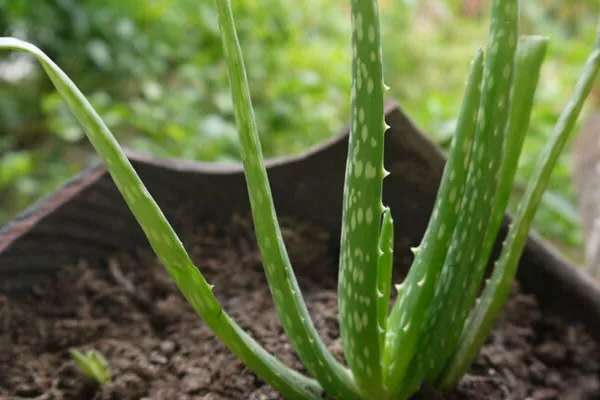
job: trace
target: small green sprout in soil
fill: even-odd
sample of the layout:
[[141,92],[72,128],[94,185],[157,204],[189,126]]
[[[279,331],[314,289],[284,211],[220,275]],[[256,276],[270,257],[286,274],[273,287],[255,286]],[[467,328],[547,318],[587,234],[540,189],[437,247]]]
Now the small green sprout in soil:
[[384,168],[384,92],[378,1],[374,0],[351,0],[352,44],[352,118],[344,187],[338,298],[340,330],[347,366],[337,361],[319,336],[310,318],[283,241],[263,159],[242,53],[236,31],[230,0],[215,0],[228,71],[255,231],[266,275],[280,321],[309,376],[288,368],[259,344],[222,309],[210,285],[191,260],[182,243],[98,114],[67,75],[36,46],[13,38],[0,38],[0,49],[25,51],[35,56],[82,125],[152,247],[185,298],[213,332],[245,365],[289,400],[334,398],[346,400],[407,399],[425,383],[442,390],[455,386],[477,354],[506,301],[535,211],[556,163],[600,69],[600,35],[535,170],[508,233],[490,279],[478,299],[488,261],[501,226],[529,122],[540,71],[548,41],[538,36],[518,36],[519,9],[518,0],[491,0],[491,22],[487,47],[474,54],[455,133],[433,212],[420,246],[413,249],[415,259],[405,280],[398,287],[397,299],[390,306],[394,223],[391,210],[382,203],[383,180],[388,173]]
[[109,363],[102,354],[95,350],[81,351],[72,348],[69,352],[74,363],[78,370],[85,376],[95,382],[99,385],[103,385],[109,383],[111,379],[111,373]]

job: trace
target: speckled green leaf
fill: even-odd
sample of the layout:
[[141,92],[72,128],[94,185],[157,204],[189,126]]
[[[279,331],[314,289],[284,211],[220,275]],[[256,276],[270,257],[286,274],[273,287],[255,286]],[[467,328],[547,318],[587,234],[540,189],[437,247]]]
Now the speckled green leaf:
[[384,176],[383,159],[383,137],[385,128],[383,105],[383,85],[378,3],[374,0],[351,0],[353,64],[352,71],[352,122],[347,161],[344,192],[339,282],[338,289],[339,295],[340,325],[345,355],[360,389],[374,398],[382,397],[382,377],[380,364],[379,331],[377,320],[377,267],[379,256],[378,244],[383,206],[381,202],[382,182]]
[[31,44],[12,38],[0,38],[0,49],[25,51],[36,57],[61,95],[84,128],[89,140],[106,165],[108,170],[130,209],[143,230],[150,244],[183,294],[198,314],[231,351],[237,355],[249,368],[289,399],[305,400],[310,399],[321,399],[322,390],[317,383],[288,368],[268,353],[240,328],[222,309],[213,293],[212,288],[194,265],[176,234],[126,157],[112,134],[90,104],[76,86],[59,67],[40,50]]
[[[486,231],[492,210],[502,157],[513,70],[513,63],[517,42],[518,16],[518,0],[493,0],[492,6],[491,24],[486,54],[481,102],[479,110],[477,129],[469,161],[467,182],[463,201],[451,242],[431,304],[425,311],[426,321],[421,332],[425,335],[436,335],[440,338],[427,345],[427,336],[421,339],[422,347],[416,348],[415,371],[434,370],[452,349],[449,342],[457,340],[458,333],[451,330],[441,330],[436,325],[442,323],[454,324],[466,319],[467,313],[460,308],[461,300],[469,282],[470,274],[482,250],[482,238]],[[434,357],[425,357],[425,351]]]
[[393,398],[405,398],[411,390],[407,390],[406,383],[415,379],[409,371],[410,362],[417,352],[416,345],[419,339],[426,311],[433,297],[435,287],[460,210],[467,174],[467,169],[476,125],[481,93],[480,89],[483,72],[483,52],[479,51],[472,64],[463,102],[448,160],[445,167],[432,216],[420,246],[414,250],[415,257],[408,275],[399,290],[399,297],[388,320],[385,351],[383,360],[385,369],[385,382],[387,390],[393,394]]
[[553,168],[566,143],[584,103],[592,88],[595,79],[600,69],[600,32],[594,49],[586,64],[573,96],[562,113],[551,137],[541,155],[538,165],[534,171],[524,197],[521,202],[498,261],[496,263],[494,272],[482,295],[481,300],[472,313],[462,332],[460,344],[442,378],[440,386],[445,389],[452,387],[465,372],[491,331],[494,322],[498,316],[509,295],[516,272],[519,260],[526,242],[528,232],[536,210],[550,177]]
[[[546,40],[539,37],[526,37],[520,44],[515,63],[515,76],[511,99],[511,104],[505,136],[505,146],[501,162],[499,183],[495,188],[495,196],[489,198],[494,202],[492,209],[492,213],[479,258],[469,265],[470,271],[464,265],[464,269],[468,275],[466,288],[462,285],[449,288],[455,292],[449,295],[451,299],[460,298],[450,307],[446,307],[440,314],[435,306],[428,311],[427,320],[431,326],[422,338],[419,345],[420,351],[417,368],[425,368],[425,380],[431,383],[435,382],[438,375],[445,366],[457,343],[464,320],[453,316],[467,315],[474,301],[475,292],[480,284],[495,236],[500,226],[514,177],[522,144],[528,125],[536,86],[546,47]],[[434,301],[443,304],[449,299],[442,294],[442,288],[440,288]],[[488,242],[488,232],[494,232],[494,239]],[[454,282],[459,282],[457,278]]]
[[393,262],[394,238],[394,227],[390,209],[386,208],[383,214],[379,242],[379,247],[380,253],[377,268],[377,316],[379,328],[379,344],[381,355],[384,351],[385,337],[390,300],[392,282]]
[[295,350],[307,369],[321,384],[330,395],[345,400],[359,399],[359,395],[349,371],[335,360],[320,338],[311,320],[293,271],[282,237],[265,168],[246,75],[242,53],[237,36],[229,0],[216,0],[219,17],[219,22],[230,78],[236,120],[241,144],[242,156],[256,235],[268,282],[276,307],[279,318]]

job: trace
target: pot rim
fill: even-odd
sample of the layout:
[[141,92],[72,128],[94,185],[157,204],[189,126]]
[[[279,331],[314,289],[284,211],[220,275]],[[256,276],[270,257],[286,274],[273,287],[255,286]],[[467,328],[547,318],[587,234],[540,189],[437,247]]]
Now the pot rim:
[[[29,287],[58,266],[73,262],[82,257],[101,258],[111,251],[147,246],[146,241],[102,164],[96,163],[83,171],[54,192],[36,203],[0,229],[0,292],[12,293]],[[441,151],[417,129],[396,104],[386,106],[386,119],[392,130],[386,137],[386,168],[392,172],[384,184],[384,200],[390,205],[405,241],[399,246],[402,251],[418,243],[429,216],[443,168],[444,159]],[[222,220],[233,213],[249,210],[242,165],[235,163],[211,163],[172,159],[159,159],[129,150],[128,157],[171,221],[175,219],[183,199],[191,200],[195,220],[202,221],[214,218]],[[280,213],[306,218],[327,228],[334,237],[338,237],[341,215],[341,196],[347,147],[348,127],[341,133],[298,155],[280,157],[266,161],[276,205]],[[585,273],[571,265],[548,243],[531,232],[518,273],[518,279],[525,291],[535,294],[543,305],[557,310],[563,317],[582,321],[595,337],[600,341],[600,285]]]

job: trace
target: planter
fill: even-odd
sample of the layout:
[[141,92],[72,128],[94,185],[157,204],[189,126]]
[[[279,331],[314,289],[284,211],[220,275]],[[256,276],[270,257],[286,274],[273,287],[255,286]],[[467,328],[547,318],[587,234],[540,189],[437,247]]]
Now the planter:
[[585,241],[585,259],[589,273],[600,280],[600,182],[597,178],[600,170],[600,144],[597,139],[600,131],[600,113],[590,115],[577,137],[573,147],[574,181],[578,196],[580,213]]
[[[228,354],[196,320],[148,253],[145,239],[102,165],[90,168],[0,230],[0,346],[21,350],[0,353],[0,396],[34,397],[53,392],[45,398],[94,398],[138,398],[142,397],[191,399],[278,398]],[[500,325],[474,367],[451,398],[530,398],[540,399],[563,398],[567,392],[580,398],[600,392],[600,287],[562,259],[550,247],[532,235],[522,258],[518,279],[521,292],[515,294]],[[263,280],[247,217],[249,208],[242,170],[239,166],[158,160],[130,152],[134,167],[187,244],[198,264],[216,286],[217,295],[249,331],[290,364],[299,365],[281,335]],[[347,132],[301,156],[269,161],[269,175],[278,212],[286,221],[286,238],[295,267],[318,326],[336,353],[340,353],[335,320],[335,281]],[[401,272],[410,264],[409,248],[419,243],[428,219],[443,166],[443,156],[394,105],[386,110],[391,132],[386,138],[386,165],[391,174],[385,181],[384,202],[391,206],[396,224],[396,262]],[[79,378],[68,361],[67,348],[94,346],[107,355],[116,374],[114,382],[101,393]],[[26,366],[49,369],[52,374],[35,373]],[[38,361],[28,365],[27,357]],[[530,385],[514,382],[531,380]]]

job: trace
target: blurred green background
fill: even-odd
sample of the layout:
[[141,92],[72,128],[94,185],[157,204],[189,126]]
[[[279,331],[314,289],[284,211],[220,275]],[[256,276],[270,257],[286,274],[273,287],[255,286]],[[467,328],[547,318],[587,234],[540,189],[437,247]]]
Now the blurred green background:
[[[238,146],[226,73],[212,0],[44,0],[0,0],[0,34],[20,37],[38,44],[65,70],[91,100],[123,145],[161,157],[176,157],[200,160],[237,160]],[[338,132],[348,119],[350,72],[348,1],[322,0],[234,0],[234,7],[245,56],[264,150],[268,156],[296,153]],[[476,49],[485,44],[489,0],[381,0],[386,82],[391,87],[390,98],[398,101],[421,128],[442,146],[447,146],[454,125],[469,62]],[[47,194],[94,159],[80,129],[31,58],[3,53],[0,58],[0,226],[41,196]],[[593,41],[600,8],[598,0],[522,0],[522,31],[549,35],[552,40],[520,169],[514,197],[519,198],[537,155],[569,95]],[[582,260],[581,237],[571,177],[570,155],[564,154],[536,220],[536,229],[576,261]],[[597,89],[586,110],[598,109],[600,96]]]

